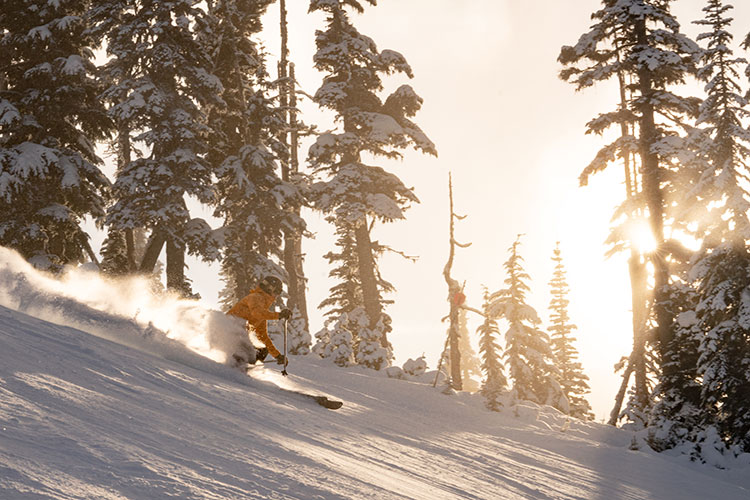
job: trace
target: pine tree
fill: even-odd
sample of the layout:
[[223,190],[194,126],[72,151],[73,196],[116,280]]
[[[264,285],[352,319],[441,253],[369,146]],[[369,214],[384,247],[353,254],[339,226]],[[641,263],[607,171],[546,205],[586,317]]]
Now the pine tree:
[[308,331],[307,323],[302,316],[298,308],[294,307],[292,310],[292,317],[288,325],[288,349],[290,354],[297,355],[305,355],[310,353],[312,337]]
[[504,319],[509,325],[505,335],[506,341],[505,358],[513,384],[512,395],[514,400],[526,400],[541,404],[548,404],[566,412],[568,406],[557,378],[559,373],[553,362],[553,355],[548,335],[537,327],[541,321],[533,307],[526,303],[526,294],[530,289],[526,282],[530,279],[523,267],[523,259],[518,251],[520,235],[509,249],[510,255],[504,266],[507,273],[505,283],[508,287],[490,294],[488,311],[491,316]]
[[235,303],[266,275],[286,276],[280,264],[284,234],[305,228],[301,218],[286,211],[286,205],[299,203],[299,193],[293,186],[280,178],[278,158],[288,154],[286,147],[278,138],[280,131],[286,128],[283,111],[269,96],[272,90],[265,65],[265,57],[256,38],[261,30],[261,18],[271,1],[250,2],[233,0],[221,0],[210,4],[212,24],[207,25],[202,42],[211,55],[212,70],[222,84],[222,99],[227,105],[210,108],[211,144],[208,159],[216,168],[218,202],[214,216],[223,219],[224,248],[221,273],[226,285],[221,298],[226,305]]
[[477,331],[480,337],[479,342],[480,355],[482,363],[482,371],[484,375],[481,392],[484,397],[487,408],[493,411],[499,411],[502,406],[500,399],[507,386],[507,380],[504,373],[502,363],[502,350],[498,342],[499,328],[496,321],[490,313],[490,293],[485,289],[483,307],[484,321]]
[[698,370],[699,345],[703,336],[695,311],[697,304],[697,294],[694,287],[686,280],[671,285],[671,303],[679,305],[679,309],[673,311],[675,318],[674,348],[669,350],[673,356],[662,362],[670,368],[669,372],[673,374],[669,379],[664,377],[654,389],[655,401],[648,415],[638,415],[631,418],[632,421],[646,421],[649,428],[649,444],[654,449],[660,451],[676,447],[686,442],[697,442],[714,420],[716,414],[708,407],[703,407],[700,400],[701,386]]
[[462,384],[462,389],[469,392],[476,392],[481,387],[477,381],[481,379],[482,373],[480,360],[471,344],[471,336],[467,326],[467,310],[462,308],[459,314],[459,345],[461,360]]
[[[132,37],[129,28],[133,13],[128,7],[134,4],[132,0],[94,2],[87,13],[91,23],[90,33],[101,46],[106,41],[107,53],[113,56],[99,68],[101,76],[107,87],[101,97],[109,107],[107,111],[115,124],[116,138],[110,143],[110,151],[116,155],[116,177],[131,162],[133,153],[142,154],[132,143],[132,130],[142,126],[139,114],[131,108],[121,106],[126,100],[132,83],[137,76],[138,60],[137,40]],[[137,239],[143,235],[143,228],[127,228],[120,230],[109,226],[107,237],[103,245],[103,249],[111,245],[119,249],[120,242],[124,239],[125,261],[120,257],[119,253],[103,252],[102,268],[111,274],[123,274],[137,271],[143,252],[136,249]]]
[[93,61],[95,41],[87,30],[86,12],[89,2],[81,0],[63,0],[52,2],[38,1],[5,1],[0,12],[0,143],[0,244],[13,248],[39,268],[57,271],[65,265],[96,259],[81,224],[84,217],[90,216],[102,223],[109,182],[99,167],[101,161],[95,153],[95,142],[106,138],[113,127],[98,97],[101,88]]
[[340,223],[335,226],[338,237],[336,243],[338,251],[331,251],[323,256],[333,266],[328,275],[337,282],[330,288],[328,296],[319,304],[318,309],[327,309],[324,316],[331,317],[336,317],[344,313],[349,313],[358,307],[364,306],[359,276],[355,242],[353,230],[345,224]]
[[[402,55],[390,50],[379,51],[373,40],[359,33],[351,23],[346,8],[363,13],[362,3],[356,0],[311,0],[309,12],[321,12],[327,15],[325,30],[316,32],[317,52],[314,57],[315,67],[325,74],[323,84],[313,98],[322,107],[333,111],[343,130],[321,134],[308,153],[311,166],[322,180],[312,186],[316,208],[334,217],[337,225],[342,224],[353,231],[362,297],[371,330],[376,327],[383,313],[383,300],[378,288],[377,249],[371,238],[372,225],[375,221],[388,222],[403,218],[403,211],[410,203],[418,201],[412,190],[406,187],[398,177],[385,171],[382,167],[365,165],[363,155],[368,154],[376,157],[401,158],[400,150],[409,146],[435,155],[434,145],[410,119],[420,109],[422,100],[409,85],[402,85],[383,102],[378,94],[383,90],[381,74],[403,73],[411,77],[411,69]],[[390,348],[385,330],[380,344],[385,348]],[[367,0],[368,4],[375,5],[375,0]]]
[[[676,196],[673,171],[680,163],[674,161],[687,149],[679,136],[683,120],[696,114],[698,100],[680,97],[671,90],[684,82],[687,76],[695,73],[695,64],[700,53],[697,44],[679,32],[679,24],[669,11],[671,0],[603,0],[601,9],[592,14],[595,23],[588,32],[583,34],[576,45],[562,47],[559,61],[566,67],[560,77],[574,84],[580,90],[615,77],[619,78],[623,89],[623,103],[614,111],[603,113],[588,123],[588,132],[601,134],[615,124],[627,131],[633,123],[632,133],[624,133],[616,140],[602,149],[580,177],[582,186],[586,184],[590,175],[605,168],[619,158],[637,157],[640,165],[640,193],[635,201],[646,211],[653,236],[659,251],[652,252],[649,256],[654,268],[652,311],[655,321],[655,341],[661,364],[673,357],[674,318],[669,300],[669,254],[664,233],[668,197]],[[640,392],[645,388],[644,374],[641,367]],[[643,358],[643,348],[637,345],[635,351]],[[624,213],[630,213],[634,207],[625,207]]]
[[550,315],[550,322],[551,344],[555,362],[560,374],[559,379],[563,392],[569,402],[570,415],[580,419],[589,420],[594,419],[594,415],[584,395],[591,391],[588,382],[589,378],[583,372],[581,363],[577,361],[578,353],[574,345],[575,339],[572,331],[578,327],[570,322],[568,311],[568,299],[569,287],[558,241],[551,257],[555,265],[553,277],[549,284],[551,288]]
[[125,235],[123,232],[114,231],[109,233],[102,245],[101,253],[102,261],[100,267],[101,271],[109,275],[116,276],[127,274],[130,270],[128,259]]
[[[692,183],[688,200],[698,215],[697,236],[702,238],[702,246],[694,257],[689,276],[697,292],[694,309],[701,335],[691,338],[693,344],[699,343],[697,354],[678,366],[681,375],[665,380],[661,384],[686,386],[692,389],[672,405],[679,409],[681,404],[690,408],[700,408],[704,429],[715,425],[727,444],[734,445],[745,451],[750,451],[750,406],[747,399],[750,394],[750,333],[750,310],[746,304],[750,291],[750,249],[746,243],[750,238],[750,195],[745,187],[749,181],[750,133],[742,124],[750,115],[747,109],[747,100],[741,93],[738,66],[747,63],[743,58],[735,58],[731,49],[732,36],[727,30],[732,20],[726,15],[732,7],[719,0],[709,0],[704,10],[706,17],[696,23],[711,28],[699,38],[707,42],[699,75],[706,82],[707,96],[701,106],[697,125],[700,129],[699,139],[692,145],[704,162],[697,162],[690,177]],[[702,391],[698,396],[698,380],[702,381]],[[686,381],[684,373],[692,375]]]
[[384,347],[381,342],[383,337],[390,329],[390,317],[386,314],[382,314],[379,321],[373,328],[368,325],[369,318],[363,308],[357,308],[351,314],[350,329],[358,333],[356,343],[356,353],[355,358],[358,365],[364,366],[376,370],[380,370],[390,366],[394,357],[392,349],[390,345]]
[[167,287],[187,295],[191,294],[189,281],[184,275],[186,250],[209,260],[218,258],[218,243],[205,220],[191,217],[186,201],[188,195],[207,205],[215,202],[211,168],[206,159],[208,132],[205,112],[208,106],[225,104],[217,97],[221,94],[221,83],[210,71],[211,64],[198,35],[208,22],[207,13],[191,0],[103,0],[98,3],[95,17],[108,44],[108,54],[116,59],[125,58],[116,65],[129,70],[109,82],[110,87],[104,95],[113,104],[112,112],[117,123],[130,123],[134,142],[143,144],[149,154],[131,161],[119,169],[114,188],[115,203],[108,212],[107,222],[115,230],[125,231],[142,226],[152,232],[139,269],[151,273],[164,246],[167,258]]
[[356,362],[354,356],[353,337],[349,327],[351,321],[348,315],[344,313],[338,317],[335,321],[330,320],[326,322],[325,327],[315,335],[318,340],[313,347],[313,352],[324,358],[330,358],[336,365],[344,367],[354,365]]

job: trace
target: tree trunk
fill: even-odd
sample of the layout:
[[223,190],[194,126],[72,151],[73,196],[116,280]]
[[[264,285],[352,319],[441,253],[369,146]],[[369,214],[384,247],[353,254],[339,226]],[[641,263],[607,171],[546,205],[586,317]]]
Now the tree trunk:
[[[359,275],[362,288],[364,307],[370,321],[369,327],[374,328],[381,317],[382,313],[381,299],[377,284],[377,280],[369,230],[366,218],[363,218],[356,226],[354,231],[358,259]],[[388,347],[388,342],[386,332],[384,332],[380,342],[383,347]]]
[[[619,417],[624,397],[631,374],[635,371],[635,397],[639,405],[646,405],[648,394],[645,354],[645,335],[647,315],[646,301],[647,291],[647,272],[645,263],[641,261],[641,256],[631,241],[630,250],[630,257],[628,262],[631,287],[631,304],[632,316],[633,348],[628,360],[621,385],[615,399],[615,404],[611,412],[609,424],[615,426]],[[636,168],[630,152],[623,154],[626,196],[630,202],[639,195],[638,180]],[[623,71],[618,71],[618,79],[620,95],[620,109],[624,111],[628,108],[627,87]],[[622,138],[632,135],[627,122],[623,121],[620,125]],[[638,219],[643,215],[640,207],[636,207],[628,217]],[[619,51],[617,57],[620,62]]]
[[[127,167],[131,160],[131,152],[130,129],[126,122],[121,122],[118,126],[117,151],[117,169],[118,173]],[[126,256],[129,273],[137,271],[137,261],[136,257],[134,232],[132,228],[129,228],[124,231],[126,246]]]
[[646,303],[647,271],[645,266],[640,260],[640,255],[633,250],[629,262],[632,294],[633,350],[630,361],[635,377],[635,397],[641,407],[645,407],[648,399],[648,393],[646,359]]
[[[657,248],[650,256],[654,267],[654,283],[653,306],[656,315],[658,349],[662,361],[669,359],[669,351],[672,338],[672,317],[666,302],[669,271],[665,256],[661,250],[664,240],[664,206],[658,155],[654,150],[654,145],[658,139],[658,133],[655,125],[653,99],[653,84],[651,71],[642,64],[638,69],[639,89],[643,102],[641,106],[640,129],[640,144],[643,176],[642,183],[649,214],[650,225]],[[647,46],[647,34],[645,20],[641,20],[636,23],[636,38],[638,45]]]
[[135,255],[135,242],[134,233],[133,229],[129,228],[124,231],[126,247],[126,254],[128,270],[129,272],[133,272],[137,270],[136,258]]
[[623,377],[621,385],[616,395],[614,407],[610,414],[610,418],[608,422],[609,425],[616,426],[620,416],[621,409],[626,391],[628,386],[628,382],[633,369],[632,363],[628,362]]
[[[459,342],[459,309],[457,305],[451,301],[449,322],[450,321],[449,331],[450,347],[451,377],[452,386],[454,390],[459,391],[463,390],[461,363],[461,354]],[[460,289],[456,289],[456,292],[460,292]],[[451,297],[454,296],[452,292]]]
[[[304,273],[304,256],[302,248],[302,236],[299,232],[294,235],[294,274],[296,282],[296,298],[294,303],[297,307],[304,323],[303,327],[304,331],[309,331],[309,317],[307,308],[306,291],[306,281]],[[299,134],[296,113],[297,100],[296,99],[295,70],[294,63],[289,63],[289,106],[290,110],[289,121],[291,133],[290,154],[290,168],[292,175],[299,173],[299,161],[298,157],[299,141]],[[298,217],[301,217],[301,208],[298,204],[293,207],[294,214]]]
[[449,257],[443,271],[444,277],[448,287],[448,300],[450,305],[449,320],[448,340],[450,347],[451,379],[452,388],[457,391],[462,390],[463,386],[462,382],[461,357],[459,342],[459,310],[460,305],[457,300],[458,295],[461,291],[458,281],[451,277],[451,271],[455,253],[455,247],[467,247],[471,244],[460,244],[456,241],[454,232],[455,224],[455,219],[461,219],[465,218],[455,215],[452,192],[452,178],[449,172],[449,208],[450,212],[449,235]]
[[144,255],[139,268],[139,271],[143,273],[153,273],[155,267],[167,237],[166,233],[159,228],[155,228],[152,233],[145,250]]
[[[287,14],[285,0],[280,0],[280,16],[281,56],[278,68],[280,87],[280,103],[288,128],[281,134],[281,141],[287,146],[289,155],[281,158],[282,179],[286,182],[291,182],[293,175],[298,172],[298,136],[296,118],[296,99],[294,79],[294,65],[289,62]],[[302,317],[304,331],[309,331],[309,325],[302,255],[301,235],[295,231],[284,234],[284,243],[283,260],[288,279],[288,292],[289,298],[287,306],[291,310],[297,309]],[[299,217],[301,213],[299,205],[288,207],[291,212]]]
[[189,294],[184,272],[185,268],[185,247],[177,244],[173,238],[168,238],[166,242],[166,280],[168,289],[179,293],[185,295]]

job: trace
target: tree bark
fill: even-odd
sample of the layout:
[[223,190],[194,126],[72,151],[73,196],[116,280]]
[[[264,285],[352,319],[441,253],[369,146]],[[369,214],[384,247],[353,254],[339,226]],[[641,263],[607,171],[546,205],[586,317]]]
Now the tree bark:
[[[357,250],[359,274],[362,289],[364,306],[370,322],[369,327],[374,328],[381,317],[382,313],[381,299],[377,284],[377,280],[369,230],[366,218],[363,218],[356,226],[354,231]],[[381,344],[384,348],[389,346],[386,331],[381,338]]]
[[143,273],[153,273],[156,263],[164,245],[167,237],[166,233],[157,227],[152,233],[145,250],[144,255],[139,268],[139,271]]
[[449,257],[443,271],[444,277],[448,287],[448,299],[450,306],[449,319],[448,342],[450,346],[451,380],[452,389],[459,391],[463,389],[462,379],[460,345],[459,347],[459,308],[462,304],[457,304],[456,295],[461,293],[461,288],[457,280],[451,277],[451,272],[452,266],[455,255],[455,246],[467,247],[471,244],[459,244],[455,238],[455,219],[460,219],[464,218],[455,214],[452,191],[452,177],[449,172],[449,206],[450,212],[449,235]]
[[168,238],[166,242],[166,273],[167,289],[180,293],[186,296],[189,292],[185,278],[185,247],[177,244],[173,238]]
[[[294,276],[296,283],[296,298],[294,303],[297,307],[304,323],[303,328],[305,331],[309,331],[309,317],[307,308],[306,291],[306,281],[304,271],[304,256],[302,246],[302,235],[298,231],[294,236]],[[299,135],[296,111],[297,102],[296,97],[295,68],[293,63],[289,63],[289,106],[290,110],[289,121],[291,133],[290,152],[290,166],[291,174],[294,175],[299,172],[299,160],[298,156],[299,142]],[[301,217],[301,207],[297,203],[293,208],[294,213],[297,217]]]
[[[121,122],[118,126],[117,149],[117,167],[118,173],[125,169],[131,160],[131,153],[130,128],[126,122]],[[126,246],[126,256],[129,273],[137,271],[137,262],[135,249],[134,232],[132,228],[128,228],[124,230]]]
[[[287,147],[288,155],[281,158],[282,181],[291,182],[293,175],[298,172],[298,136],[296,118],[296,99],[294,79],[294,65],[289,62],[288,35],[286,1],[280,0],[280,18],[281,56],[278,68],[280,87],[280,104],[288,129],[282,132],[281,140]],[[309,324],[303,266],[301,236],[298,231],[291,231],[284,236],[283,262],[287,275],[287,282],[289,299],[287,307],[293,310],[296,308],[302,317],[304,331],[309,331]],[[295,204],[289,208],[290,212],[299,217],[302,213],[299,205]]]
[[[654,90],[652,72],[642,64],[638,69],[639,89],[642,99],[640,123],[640,144],[643,176],[642,183],[649,214],[650,225],[657,248],[650,257],[654,267],[654,281],[653,308],[655,312],[657,328],[657,344],[662,362],[669,359],[669,351],[672,338],[672,317],[666,303],[669,269],[665,256],[661,250],[664,242],[664,205],[658,155],[653,148],[659,136],[655,124],[653,98]],[[641,19],[635,26],[637,43],[642,46],[647,46],[648,41],[645,20]]]

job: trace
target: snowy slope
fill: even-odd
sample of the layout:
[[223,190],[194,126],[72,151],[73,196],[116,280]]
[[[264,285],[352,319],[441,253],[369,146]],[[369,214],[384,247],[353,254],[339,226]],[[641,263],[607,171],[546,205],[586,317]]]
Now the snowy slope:
[[[1,307],[0,318],[0,499],[60,498],[133,499],[182,498],[238,499],[243,498],[324,498],[661,499],[750,499],[749,480],[740,487],[740,475],[648,452],[629,451],[630,434],[598,424],[570,423],[551,411],[527,407],[501,414],[486,412],[477,398],[466,395],[446,396],[428,386],[374,376],[370,372],[332,368],[310,357],[291,359],[289,385],[326,391],[347,401],[343,409],[332,411],[285,396],[273,387],[273,382],[254,380],[214,362],[202,364],[187,351],[178,363],[66,327],[56,325]],[[268,367],[255,372],[256,376],[280,383],[288,382]]]
[[[629,450],[633,434],[602,425],[571,421],[552,409],[526,405],[495,413],[485,410],[479,396],[464,394],[448,396],[426,384],[396,380],[368,370],[336,368],[312,356],[291,358],[290,378],[281,377],[275,365],[254,369],[251,378],[220,363],[231,343],[220,334],[227,325],[221,313],[203,310],[196,302],[164,300],[158,304],[137,282],[107,283],[89,273],[67,275],[62,284],[29,268],[18,256],[0,251],[0,499],[101,499],[390,498],[577,499],[750,499],[750,466],[737,463],[732,470],[721,470],[663,454]],[[281,392],[278,387],[326,393],[346,401],[343,409],[331,411]]]

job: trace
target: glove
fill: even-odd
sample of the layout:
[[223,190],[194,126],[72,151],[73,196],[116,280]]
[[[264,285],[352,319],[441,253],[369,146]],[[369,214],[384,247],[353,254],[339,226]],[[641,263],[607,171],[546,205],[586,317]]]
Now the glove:
[[278,354],[280,355],[276,357],[276,360],[279,365],[284,365],[286,361],[284,354]]
[[291,318],[292,314],[291,310],[284,308],[286,309],[281,310],[279,314],[279,319],[286,320]]

